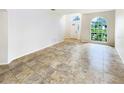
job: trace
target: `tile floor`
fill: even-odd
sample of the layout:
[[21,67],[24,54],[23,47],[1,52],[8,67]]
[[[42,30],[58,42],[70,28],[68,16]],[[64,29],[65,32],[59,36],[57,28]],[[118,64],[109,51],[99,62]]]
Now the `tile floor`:
[[7,65],[0,66],[0,83],[2,83],[7,84],[5,83],[13,84],[17,83],[36,84],[51,84],[49,83],[56,84],[56,83],[63,84],[87,84],[92,84],[96,83],[98,84],[105,83],[124,84],[124,65],[121,60],[116,51],[113,47],[102,45],[87,43],[82,43],[76,40],[65,40],[64,42],[57,44],[53,46],[37,52],[31,54],[20,58],[15,60],[11,63]]

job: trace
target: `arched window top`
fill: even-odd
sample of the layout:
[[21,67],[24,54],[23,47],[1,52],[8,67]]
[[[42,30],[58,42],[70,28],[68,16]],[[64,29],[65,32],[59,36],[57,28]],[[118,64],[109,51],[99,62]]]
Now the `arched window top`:
[[96,17],[92,19],[92,22],[100,22],[106,24],[107,22],[106,18],[102,17]]
[[99,26],[103,26],[104,29],[104,27],[107,28],[107,22],[106,18],[102,17],[96,17],[91,20],[91,25],[93,26],[97,26],[95,25]]

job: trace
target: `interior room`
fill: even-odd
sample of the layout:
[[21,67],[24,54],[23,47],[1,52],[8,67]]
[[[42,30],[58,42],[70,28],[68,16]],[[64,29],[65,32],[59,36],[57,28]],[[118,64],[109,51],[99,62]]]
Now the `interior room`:
[[0,9],[0,83],[3,84],[123,84],[124,82],[124,42],[124,9]]

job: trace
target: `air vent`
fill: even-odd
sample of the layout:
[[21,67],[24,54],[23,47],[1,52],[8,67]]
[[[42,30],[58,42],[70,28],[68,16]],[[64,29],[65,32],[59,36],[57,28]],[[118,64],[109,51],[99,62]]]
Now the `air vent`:
[[55,11],[55,9],[51,9],[51,11]]

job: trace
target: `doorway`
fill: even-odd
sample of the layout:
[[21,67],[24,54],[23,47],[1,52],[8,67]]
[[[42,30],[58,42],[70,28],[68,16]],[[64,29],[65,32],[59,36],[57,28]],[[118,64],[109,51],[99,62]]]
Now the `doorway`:
[[76,39],[80,39],[80,35],[81,21],[81,14],[80,14],[76,13],[78,14],[74,14],[66,15],[65,18],[65,38],[71,38]]

